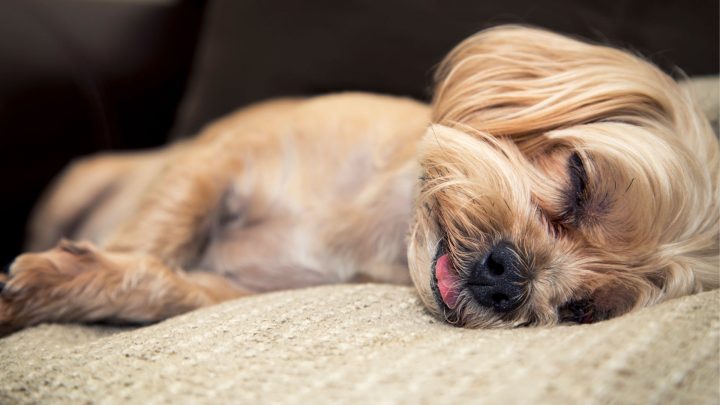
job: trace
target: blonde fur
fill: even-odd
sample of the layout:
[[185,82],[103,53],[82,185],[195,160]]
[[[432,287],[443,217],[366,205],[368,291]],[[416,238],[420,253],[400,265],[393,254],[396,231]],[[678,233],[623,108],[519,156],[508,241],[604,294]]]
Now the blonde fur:
[[[8,331],[45,321],[87,321],[148,322],[245,294],[320,284],[364,280],[414,284],[429,310],[452,323],[469,327],[548,325],[569,321],[564,315],[572,302],[589,301],[596,321],[668,299],[719,286],[718,142],[693,101],[674,81],[643,59],[616,49],[581,42],[542,30],[507,25],[478,33],[454,48],[437,71],[435,96],[430,107],[399,98],[349,93],[304,100],[283,100],[254,106],[207,127],[197,139],[144,155],[92,157],[61,178],[35,215],[31,247],[48,250],[73,222],[81,222],[69,236],[94,243],[63,242],[46,252],[21,255],[12,266],[0,298],[0,329]],[[510,242],[523,278],[522,306],[502,313],[479,304],[465,285],[476,262],[500,242]],[[447,253],[458,291],[458,305],[448,308],[436,291],[435,259]],[[586,180],[581,196],[575,196],[568,163],[581,160]],[[582,212],[571,204],[573,198],[582,198]]]
[[[503,324],[543,324],[559,322],[557,305],[590,296],[609,317],[667,299],[718,287],[718,147],[711,128],[690,97],[670,78],[642,59],[619,50],[580,42],[549,32],[518,27],[502,27],[482,32],[466,40],[450,53],[438,70],[432,120],[438,124],[423,138],[421,160],[427,177],[419,199],[418,219],[410,249],[414,259],[410,261],[416,285],[430,285],[426,267],[440,238],[446,238],[456,269],[467,269],[468,263],[500,239],[514,241],[531,281],[523,309],[503,318],[473,304],[471,297],[463,296],[463,307],[451,315],[472,326]],[[547,222],[562,222],[562,203],[568,187],[565,163],[571,150],[580,154],[588,174],[590,197],[583,217],[578,224],[558,224],[566,228],[560,238],[547,231]],[[442,312],[427,288],[420,294],[431,308]]]

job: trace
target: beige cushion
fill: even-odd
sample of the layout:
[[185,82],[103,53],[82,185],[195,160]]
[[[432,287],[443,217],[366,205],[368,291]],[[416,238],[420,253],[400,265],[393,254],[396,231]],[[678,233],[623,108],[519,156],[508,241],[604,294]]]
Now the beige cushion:
[[196,311],[149,327],[128,330],[72,325],[43,325],[0,339],[0,403],[83,403],[87,401],[115,403],[226,402],[338,402],[527,403],[558,401],[564,403],[719,403],[719,344],[720,290],[678,299],[609,321],[588,325],[506,330],[467,330],[440,323],[427,314],[411,288],[379,285],[340,285],[262,295],[238,300]]
[[719,127],[720,119],[720,76],[714,75],[708,76],[696,77],[682,83],[685,88],[689,91],[698,103],[705,114],[711,123],[715,131],[716,135],[720,135]]

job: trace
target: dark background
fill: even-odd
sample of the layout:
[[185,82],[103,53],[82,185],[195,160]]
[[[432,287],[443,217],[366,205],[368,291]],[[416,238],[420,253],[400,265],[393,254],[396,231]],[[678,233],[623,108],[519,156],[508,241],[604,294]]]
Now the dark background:
[[274,96],[314,94],[342,90],[361,90],[405,95],[428,100],[433,66],[460,40],[483,28],[502,23],[531,24],[640,52],[672,74],[704,75],[718,73],[718,0],[688,2],[648,0],[583,1],[561,0],[536,1],[346,0],[307,1],[285,0],[4,0],[0,2],[0,223],[3,227],[0,261],[9,262],[22,248],[26,218],[43,188],[72,158],[102,150],[125,150],[156,146],[174,138],[193,135],[204,123],[247,103]]

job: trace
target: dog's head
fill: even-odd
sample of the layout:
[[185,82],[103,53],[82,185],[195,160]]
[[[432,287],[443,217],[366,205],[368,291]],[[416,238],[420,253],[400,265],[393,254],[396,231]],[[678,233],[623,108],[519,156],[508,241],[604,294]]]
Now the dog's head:
[[718,145],[709,125],[686,93],[670,78],[650,64],[626,52],[581,42],[545,31],[520,27],[501,27],[479,33],[460,44],[439,67],[433,110],[433,124],[420,144],[420,160],[423,171],[408,254],[412,278],[425,304],[432,312],[452,323],[469,327],[548,325],[564,322],[590,322],[604,319],[664,300],[718,286]]

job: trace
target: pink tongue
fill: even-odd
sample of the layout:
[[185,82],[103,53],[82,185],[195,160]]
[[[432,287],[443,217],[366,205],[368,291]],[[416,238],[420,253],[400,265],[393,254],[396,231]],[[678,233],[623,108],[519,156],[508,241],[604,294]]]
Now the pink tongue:
[[458,297],[458,293],[456,289],[457,285],[458,277],[451,273],[448,255],[446,254],[437,259],[435,272],[436,271],[437,284],[441,295],[444,302],[449,308],[454,309],[457,304]]

